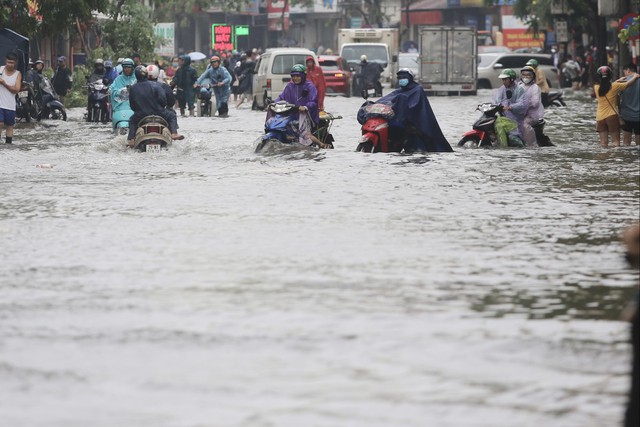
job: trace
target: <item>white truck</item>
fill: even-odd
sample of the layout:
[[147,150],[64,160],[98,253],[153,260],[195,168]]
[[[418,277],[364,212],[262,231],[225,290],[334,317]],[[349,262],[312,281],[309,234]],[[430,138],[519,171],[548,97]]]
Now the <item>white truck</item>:
[[420,45],[419,76],[420,82],[427,94],[436,95],[477,95],[477,33],[475,27],[420,26]]
[[338,35],[338,46],[339,54],[350,67],[356,69],[362,55],[366,55],[368,62],[376,62],[380,64],[384,67],[381,80],[385,82],[389,82],[393,86],[396,78],[397,64],[397,59],[399,51],[399,36],[398,29],[392,28],[359,28],[355,29],[340,29]]

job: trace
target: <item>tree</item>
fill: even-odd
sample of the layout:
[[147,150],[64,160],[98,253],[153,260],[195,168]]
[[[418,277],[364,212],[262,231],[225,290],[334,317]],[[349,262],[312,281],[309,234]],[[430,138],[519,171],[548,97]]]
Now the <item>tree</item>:
[[132,52],[138,52],[143,57],[149,58],[153,56],[155,44],[155,37],[153,25],[154,21],[152,17],[153,11],[136,0],[118,0],[111,5],[108,11],[110,18],[101,26],[104,34],[104,41],[113,51],[119,57],[126,57],[130,56]]
[[35,33],[37,26],[37,21],[35,17],[30,15],[29,10],[29,5],[23,0],[0,0],[0,27],[6,26],[17,32],[26,36]]
[[37,1],[39,15],[44,16],[38,30],[41,34],[47,36],[58,34],[65,31],[72,26],[76,26],[80,23],[85,23],[93,19],[92,12],[106,12],[109,6],[109,0],[48,0],[44,1]]

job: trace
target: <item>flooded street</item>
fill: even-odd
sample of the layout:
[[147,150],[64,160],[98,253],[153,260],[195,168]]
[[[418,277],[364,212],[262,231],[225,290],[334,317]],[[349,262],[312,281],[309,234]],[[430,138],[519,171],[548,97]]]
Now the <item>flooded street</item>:
[[454,147],[478,116],[476,105],[491,98],[488,90],[475,97],[429,98],[454,153],[411,156],[355,153],[360,127],[355,118],[362,98],[328,98],[325,109],[345,117],[334,124],[335,150],[253,154],[252,149],[263,128],[265,113],[231,107],[229,119],[189,118],[178,120],[186,139],[160,154],[136,153],[124,147],[124,136],[114,137],[110,125],[83,123],[81,108],[69,111],[69,121],[17,125],[13,146],[0,145],[0,418],[5,426],[87,427],[118,426],[153,427],[384,427],[604,427],[621,425],[630,378],[629,327],[619,315],[634,293],[637,275],[625,265],[618,234],[640,215],[639,147],[601,150],[595,130],[595,103],[585,94],[568,94],[566,108],[547,110],[547,134],[558,147],[545,149],[467,150]]

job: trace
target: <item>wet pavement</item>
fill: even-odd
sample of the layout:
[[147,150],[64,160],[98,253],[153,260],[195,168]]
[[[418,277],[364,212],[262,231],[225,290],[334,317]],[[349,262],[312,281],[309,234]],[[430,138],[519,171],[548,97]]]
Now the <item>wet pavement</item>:
[[[620,425],[629,381],[628,325],[620,320],[620,312],[633,295],[637,275],[625,267],[619,233],[640,215],[639,148],[600,149],[595,131],[595,104],[586,93],[567,93],[568,107],[547,110],[547,133],[557,147],[540,149],[468,150],[426,155],[366,154],[354,152],[360,132],[355,117],[361,98],[328,98],[326,110],[345,117],[334,124],[335,150],[282,150],[258,156],[251,151],[262,130],[264,115],[244,105],[228,118],[188,118],[178,121],[186,137],[161,154],[136,153],[124,147],[124,137],[112,135],[109,125],[83,123],[81,108],[69,111],[69,122],[45,122],[17,126],[14,146],[0,145],[0,296],[0,419],[9,426],[403,426],[484,427],[519,426],[596,427]],[[429,98],[446,137],[454,146],[478,115],[474,107],[491,97],[487,90],[474,97]]]

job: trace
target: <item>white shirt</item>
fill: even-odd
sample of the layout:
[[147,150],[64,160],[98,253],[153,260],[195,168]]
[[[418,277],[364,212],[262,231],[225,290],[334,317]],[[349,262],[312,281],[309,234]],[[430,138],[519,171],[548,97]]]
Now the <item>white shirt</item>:
[[[4,85],[0,85],[0,108],[12,111],[16,111],[16,105],[15,94],[10,91]],[[0,77],[5,81],[8,86],[14,86],[20,73],[16,70],[14,70],[13,74],[9,75],[5,73],[5,68],[3,65],[0,69]]]

